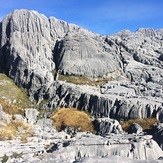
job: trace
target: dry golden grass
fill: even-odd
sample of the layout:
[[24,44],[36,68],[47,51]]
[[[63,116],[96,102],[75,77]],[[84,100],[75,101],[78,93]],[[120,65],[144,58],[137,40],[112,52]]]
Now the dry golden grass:
[[0,141],[9,140],[15,139],[15,138],[19,136],[20,138],[21,136],[21,140],[23,140],[29,136],[31,135],[31,130],[30,125],[29,127],[26,123],[22,122],[16,122],[12,121],[11,124],[9,124],[5,126],[1,126],[0,129]]
[[61,132],[62,128],[67,127],[67,126],[72,127],[76,129],[79,129],[80,127],[80,131],[87,131],[94,132],[94,128],[91,120],[88,114],[82,111],[76,110],[78,109],[70,108],[62,108],[60,109],[53,114],[51,118],[54,122],[54,124],[59,132],[60,130]]
[[18,121],[14,121],[12,118],[14,114],[23,114],[24,110],[20,108],[14,104],[10,104],[9,102],[5,100],[0,98],[0,104],[2,105],[3,109],[4,112],[9,115],[11,122],[10,124],[6,124],[6,122],[1,120],[1,122],[3,122],[7,125],[5,126],[0,126],[0,141],[7,140],[11,140],[18,136],[20,136],[22,140],[26,139],[23,137],[26,137],[30,135],[30,127],[24,122]]
[[155,118],[145,118],[143,119],[131,119],[127,121],[121,123],[122,127],[124,131],[128,131],[128,130],[131,125],[131,124],[136,123],[137,123],[142,127],[144,131],[147,130],[152,129],[152,127],[154,123],[158,123],[159,121]]

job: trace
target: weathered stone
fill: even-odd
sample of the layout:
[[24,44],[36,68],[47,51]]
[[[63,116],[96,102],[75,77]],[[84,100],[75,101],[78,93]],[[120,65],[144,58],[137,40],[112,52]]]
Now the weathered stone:
[[160,107],[158,112],[157,113],[156,118],[157,116],[157,119],[161,122],[159,123],[163,123],[163,107]]
[[128,133],[131,134],[135,133],[138,134],[142,133],[143,131],[142,127],[138,124],[137,123],[133,123],[133,125],[132,123],[128,130]]
[[154,126],[155,131],[153,135],[153,139],[157,142],[161,149],[163,150],[163,124],[159,124],[159,125]]
[[53,153],[48,155],[49,159],[53,159],[53,161],[63,162],[67,160],[69,162],[79,161],[79,162],[83,159],[97,157],[105,158],[111,156],[116,155],[120,157],[133,159],[142,160],[146,160],[150,161],[158,159],[163,153],[162,151],[157,144],[157,143],[150,138],[145,137],[141,136],[137,137],[133,135],[123,135],[119,136],[113,135],[114,136],[109,135],[109,137],[105,138],[98,136],[87,134],[85,134],[73,140],[69,140],[57,143],[55,143],[47,150],[52,152]]
[[32,124],[36,124],[38,115],[39,113],[36,109],[30,108],[26,109],[25,110],[25,117],[28,123]]
[[117,120],[106,118],[97,118],[99,119],[95,119],[94,122],[94,123],[96,134],[103,136],[104,136],[108,134],[113,133],[118,134],[123,133],[122,127],[121,126]]
[[5,112],[1,110],[0,113],[0,120],[8,122],[6,123],[8,124],[12,123],[11,122],[9,115],[5,113]]
[[19,114],[14,114],[12,117],[14,121],[21,122],[26,122],[25,118],[21,115]]

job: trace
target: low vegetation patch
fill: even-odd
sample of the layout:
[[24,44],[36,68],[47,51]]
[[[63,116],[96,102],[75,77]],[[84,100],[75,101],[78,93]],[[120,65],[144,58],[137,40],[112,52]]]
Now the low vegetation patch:
[[104,79],[106,78],[91,79],[88,78],[83,76],[79,76],[67,75],[61,75],[60,73],[59,78],[59,80],[64,81],[68,81],[66,82],[80,85],[87,85],[85,84],[92,86],[97,86],[107,82],[107,81],[111,81],[112,79],[113,78],[108,78]]
[[21,151],[21,153],[13,152],[11,156],[10,157],[5,154],[2,158],[1,162],[4,163],[6,163],[7,162],[9,158],[22,158],[23,154]]
[[2,158],[1,162],[4,163],[6,163],[8,161],[9,157],[5,154]]
[[13,119],[13,115],[18,114],[24,115],[24,109],[31,106],[32,104],[29,99],[25,90],[24,89],[17,86],[16,85],[13,80],[8,77],[4,74],[0,73],[0,104],[2,107],[2,111],[9,115],[10,121],[12,123],[7,123],[6,121],[0,120],[0,123],[1,121],[3,125],[0,126],[0,141],[16,139],[14,138],[18,137],[23,142],[27,141],[27,138],[32,135],[31,128],[28,124],[23,121],[14,121]]
[[145,118],[143,119],[131,119],[127,121],[121,123],[122,127],[123,130],[127,132],[129,128],[131,125],[131,124],[136,123],[138,123],[143,129],[143,131],[149,130],[153,128],[153,126],[155,123],[159,123],[159,121],[155,118]]
[[[69,83],[71,83],[79,85],[84,85],[97,86],[105,83],[109,81],[111,81],[114,79],[112,78],[95,78],[97,79],[89,78],[84,76],[74,75],[67,75],[59,74],[58,80],[65,81]],[[57,73],[56,70],[53,70],[52,73],[55,77]]]
[[23,142],[25,142],[26,138],[30,136],[31,136],[31,128],[24,122],[16,122],[12,121],[11,123],[5,126],[1,126],[0,129],[0,141],[8,140],[12,140],[16,138],[16,137],[20,137]]
[[13,80],[8,77],[4,74],[0,73],[0,97],[3,97],[3,99],[7,100],[11,103],[13,103],[17,106],[22,108],[26,108],[30,106],[31,104],[30,100],[29,99],[25,90],[26,89],[20,88],[17,86],[16,85]]
[[11,158],[22,158],[23,154],[23,152],[19,153],[15,152],[13,152]]
[[14,121],[13,119],[13,115],[16,114],[22,114],[24,113],[24,109],[22,109],[14,104],[12,104],[5,100],[0,98],[0,103],[2,106],[2,111],[3,111],[8,115],[9,115],[10,120],[10,124],[6,123],[6,121],[0,120],[0,122],[2,122],[6,125],[4,126],[0,126],[0,141],[16,139],[15,138],[19,136],[23,143],[24,142],[26,141],[27,137],[31,135],[31,130],[30,126],[26,123],[22,121]]
[[4,112],[10,115],[19,114],[23,114],[24,113],[24,109],[21,108],[14,104],[8,102],[7,100],[0,98],[0,104],[2,105],[3,109]]
[[62,108],[60,109],[53,114],[51,118],[54,122],[54,124],[56,127],[58,131],[60,131],[67,127],[71,127],[77,129],[79,130],[77,131],[87,131],[94,132],[94,129],[91,119],[88,114],[83,111],[80,111],[76,109],[72,108]]

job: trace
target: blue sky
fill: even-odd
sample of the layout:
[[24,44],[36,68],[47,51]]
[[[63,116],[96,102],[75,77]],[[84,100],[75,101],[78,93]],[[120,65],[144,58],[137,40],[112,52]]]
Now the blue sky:
[[21,9],[21,8],[25,9],[36,10],[41,13],[47,16],[47,17],[52,16],[83,27],[100,34],[112,34],[122,30],[127,29],[131,31],[134,31],[141,27],[146,28],[152,28],[156,29],[163,28],[163,0],[0,0],[0,21],[7,14],[16,9]]

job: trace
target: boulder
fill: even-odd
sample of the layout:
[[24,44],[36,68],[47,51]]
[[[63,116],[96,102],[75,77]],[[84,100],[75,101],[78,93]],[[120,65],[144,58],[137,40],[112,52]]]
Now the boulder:
[[158,144],[163,151],[163,124],[159,124],[154,126],[154,131],[153,138]]
[[26,122],[25,118],[21,115],[19,114],[14,114],[12,117],[14,121],[19,122]]
[[118,134],[124,133],[123,132],[122,128],[118,121],[114,119],[104,118],[97,118],[99,119],[95,119],[94,122],[94,123],[96,134],[103,136],[104,136],[111,133]]
[[39,113],[36,109],[30,108],[26,109],[25,110],[25,117],[28,123],[32,124],[36,124],[38,115],[39,115]]
[[136,133],[137,134],[141,134],[143,131],[142,127],[138,124],[137,123],[133,123],[133,125],[132,123],[128,130],[128,133],[131,134]]
[[7,122],[7,124],[10,124],[11,122],[9,115],[5,113],[5,112],[1,110],[0,113],[0,120]]

